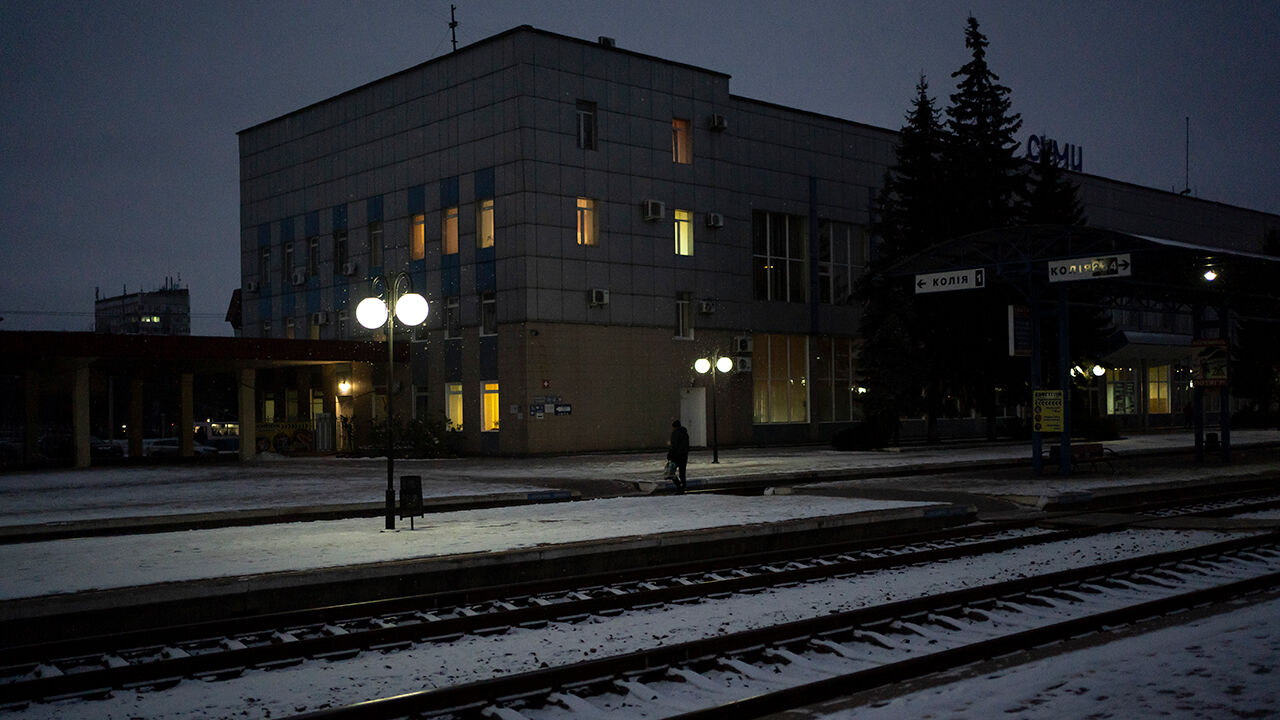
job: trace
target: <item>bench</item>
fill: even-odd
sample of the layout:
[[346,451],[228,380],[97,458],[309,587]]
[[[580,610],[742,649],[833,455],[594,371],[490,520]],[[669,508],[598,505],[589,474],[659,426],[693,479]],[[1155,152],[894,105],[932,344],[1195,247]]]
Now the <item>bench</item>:
[[[1104,463],[1109,472],[1115,472],[1111,461],[1116,455],[1114,451],[1106,447],[1100,442],[1075,443],[1070,446],[1071,462],[1071,469],[1074,473],[1082,463],[1088,463],[1091,471],[1095,471],[1098,462]],[[1059,463],[1061,445],[1052,445],[1049,449],[1049,463],[1055,465]]]

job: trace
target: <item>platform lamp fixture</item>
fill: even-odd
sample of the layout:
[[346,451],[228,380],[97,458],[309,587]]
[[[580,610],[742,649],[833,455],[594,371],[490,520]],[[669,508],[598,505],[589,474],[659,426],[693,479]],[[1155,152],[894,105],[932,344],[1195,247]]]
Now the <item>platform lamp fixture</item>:
[[[710,358],[700,358],[695,361],[694,368],[699,374],[706,374],[714,368],[721,373],[728,373],[734,366],[733,359],[717,353]],[[713,458],[712,463],[718,463],[718,429],[717,406],[717,384],[716,380],[717,372],[711,372],[712,386],[712,438]]]
[[360,301],[356,308],[356,317],[361,326],[373,330],[385,325],[388,351],[387,400],[387,479],[385,512],[386,530],[395,529],[394,450],[393,400],[394,380],[394,327],[396,318],[405,326],[416,327],[424,322],[429,312],[428,302],[423,296],[412,291],[412,281],[409,275],[403,271],[391,276],[378,276],[371,279],[371,288],[377,293]]

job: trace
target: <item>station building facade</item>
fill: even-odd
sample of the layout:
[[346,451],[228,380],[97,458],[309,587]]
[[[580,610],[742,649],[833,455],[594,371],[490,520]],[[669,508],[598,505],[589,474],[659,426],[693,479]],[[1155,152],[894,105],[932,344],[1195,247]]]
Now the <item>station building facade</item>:
[[[822,441],[860,416],[856,352],[859,309],[851,292],[868,264],[874,198],[893,159],[897,132],[730,94],[729,75],[620,49],[607,37],[591,43],[525,26],[239,132],[241,175],[241,332],[245,337],[380,341],[385,334],[356,324],[354,307],[375,290],[372,278],[406,271],[432,308],[422,327],[397,331],[395,342],[411,345],[410,360],[392,379],[378,366],[334,389],[339,413],[360,423],[386,416],[388,389],[396,416],[444,416],[467,452],[513,454],[660,447],[677,416],[689,427],[695,444],[732,444]],[[1253,250],[1279,217],[1074,173],[1090,223],[1132,233]],[[696,358],[731,357],[734,370],[715,379],[694,372]]]

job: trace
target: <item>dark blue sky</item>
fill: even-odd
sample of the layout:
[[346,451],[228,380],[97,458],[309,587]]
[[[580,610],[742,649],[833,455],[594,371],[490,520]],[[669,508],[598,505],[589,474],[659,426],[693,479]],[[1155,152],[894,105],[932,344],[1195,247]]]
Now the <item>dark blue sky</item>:
[[[91,329],[95,286],[107,294],[156,288],[177,275],[192,290],[193,334],[230,334],[222,315],[239,280],[237,131],[450,51],[447,0],[310,0],[302,2],[0,0],[0,259],[7,271],[0,285],[0,329]],[[1184,182],[1184,118],[1190,116],[1190,188],[1198,198],[1280,213],[1280,3],[1188,0],[1041,2],[1022,0],[910,1],[640,0],[457,0],[460,47],[521,24],[586,39],[612,35],[620,47],[728,73],[732,93],[897,130],[923,71],[941,107],[954,88],[950,74],[966,61],[962,27],[971,11],[990,40],[989,60],[1025,121],[1022,137],[1039,132],[1084,147],[1084,171],[1159,189],[1182,190]]]

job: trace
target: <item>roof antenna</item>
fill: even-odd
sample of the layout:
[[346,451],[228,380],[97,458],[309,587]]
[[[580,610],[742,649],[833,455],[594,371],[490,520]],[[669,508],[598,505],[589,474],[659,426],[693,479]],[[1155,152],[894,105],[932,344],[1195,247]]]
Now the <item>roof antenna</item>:
[[1179,195],[1189,196],[1191,192],[1189,185],[1189,116],[1186,116],[1185,121],[1184,167],[1184,188]]
[[455,5],[451,4],[450,8],[451,18],[449,25],[452,37],[452,48],[455,53],[457,49],[456,28],[458,25],[454,13],[456,9]]

